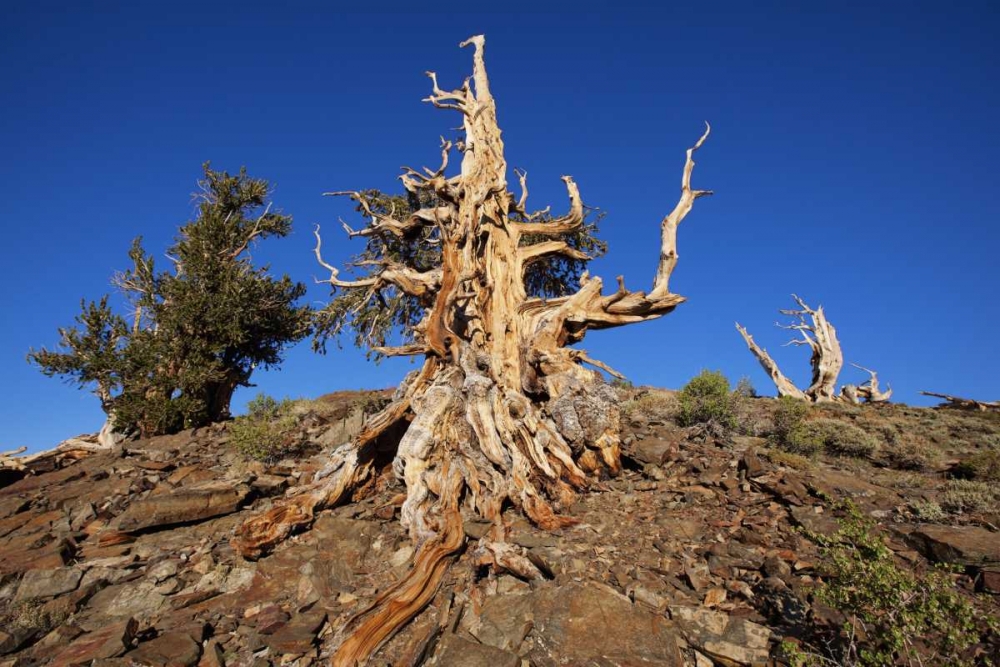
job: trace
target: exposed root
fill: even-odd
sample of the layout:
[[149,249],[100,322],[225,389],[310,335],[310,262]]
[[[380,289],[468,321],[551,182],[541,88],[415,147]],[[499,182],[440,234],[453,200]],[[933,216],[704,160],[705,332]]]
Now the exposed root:
[[245,558],[254,559],[262,557],[290,535],[311,525],[317,511],[334,506],[351,498],[351,494],[371,478],[373,472],[376,452],[375,443],[380,436],[407,416],[412,396],[423,388],[437,367],[434,359],[429,359],[415,378],[403,385],[402,395],[369,419],[353,442],[338,447],[330,456],[330,463],[317,475],[317,479],[310,485],[303,487],[298,494],[281,502],[266,513],[250,518],[239,527],[231,543],[235,551]]
[[458,494],[463,485],[460,474],[454,470],[445,470],[448,485],[442,490],[440,524],[436,534],[418,546],[411,570],[401,579],[377,597],[371,605],[348,622],[339,633],[343,638],[332,660],[333,667],[353,667],[366,664],[370,656],[400,629],[420,612],[432,600],[453,557],[463,545],[465,537],[461,515],[458,509]]
[[231,543],[235,551],[245,558],[254,560],[263,556],[293,533],[310,526],[317,511],[323,508],[335,506],[349,497],[350,493],[370,477],[373,468],[370,448],[366,449],[364,458],[358,455],[361,451],[355,442],[337,448],[332,457],[337,467],[335,472],[306,488],[304,492],[280,503],[266,513],[250,518],[239,527]]

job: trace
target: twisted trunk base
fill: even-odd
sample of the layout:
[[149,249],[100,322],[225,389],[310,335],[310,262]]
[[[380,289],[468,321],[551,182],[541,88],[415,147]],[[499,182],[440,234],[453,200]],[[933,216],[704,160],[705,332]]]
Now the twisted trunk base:
[[[620,471],[619,431],[620,416],[614,391],[584,362],[611,371],[570,345],[582,341],[587,332],[653,320],[672,312],[685,298],[670,291],[669,281],[678,261],[677,228],[698,199],[712,192],[692,189],[693,155],[706,141],[710,128],[686,152],[679,202],[660,224],[660,259],[650,293],[628,290],[620,277],[617,291],[604,296],[601,279],[582,273],[577,291],[558,298],[529,297],[525,272],[538,260],[559,256],[587,260],[569,240],[584,232],[585,207],[574,179],[563,176],[571,206],[565,216],[549,217],[547,210],[528,213],[526,174],[520,171],[521,196],[517,198],[507,189],[507,164],[484,59],[485,38],[478,34],[460,45],[473,47],[473,75],[456,91],[441,90],[432,71],[432,105],[462,113],[465,139],[454,145],[463,155],[459,174],[446,176],[451,141],[443,141],[441,168],[420,172],[404,167],[403,184],[408,193],[430,203],[403,220],[373,209],[363,192],[336,192],[352,196],[371,223],[362,230],[347,229],[349,236],[367,236],[375,257],[353,264],[363,274],[353,281],[340,277],[338,269],[323,260],[318,229],[315,253],[335,290],[360,290],[365,303],[386,291],[407,296],[424,309],[424,317],[411,328],[412,344],[378,350],[387,355],[426,355],[423,369],[405,382],[393,403],[371,421],[356,441],[333,452],[331,464],[315,484],[276,508],[244,525],[233,540],[236,551],[257,558],[293,531],[309,525],[318,510],[365,492],[391,453],[393,472],[407,487],[400,518],[416,548],[411,571],[343,629],[334,665],[361,664],[433,598],[448,564],[464,543],[462,513],[478,515],[492,524],[472,555],[477,566],[509,571],[529,580],[542,574],[521,549],[505,541],[504,509],[511,505],[542,529],[556,529],[574,523],[561,512],[593,481]],[[406,241],[437,246],[433,268],[392,250]],[[401,438],[392,437],[396,428],[406,427]]]
[[562,372],[538,380],[548,393],[535,402],[522,392],[502,388],[480,370],[472,346],[460,347],[460,364],[444,366],[430,357],[421,371],[404,383],[393,402],[367,423],[363,433],[331,454],[331,463],[313,484],[264,514],[249,520],[239,528],[232,544],[238,553],[250,559],[260,558],[295,531],[309,527],[318,511],[353,499],[368,489],[392,445],[385,437],[396,425],[409,423],[395,449],[392,465],[395,474],[406,486],[407,494],[400,517],[416,548],[411,571],[341,629],[333,665],[360,665],[432,600],[449,565],[465,544],[462,511],[493,522],[489,533],[475,546],[475,564],[533,580],[543,575],[519,547],[506,542],[502,511],[510,504],[541,528],[552,530],[575,523],[560,513],[594,480],[620,471],[619,431],[620,419],[614,392],[597,373],[568,362]]

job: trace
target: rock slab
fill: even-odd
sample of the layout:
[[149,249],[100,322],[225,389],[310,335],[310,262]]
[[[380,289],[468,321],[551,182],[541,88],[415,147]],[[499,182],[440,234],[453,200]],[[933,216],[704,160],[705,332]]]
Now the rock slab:
[[249,490],[247,486],[223,481],[209,481],[187,487],[182,487],[165,494],[149,497],[133,503],[119,518],[117,529],[123,532],[134,532],[155,527],[191,522],[228,514],[235,512],[246,497]]

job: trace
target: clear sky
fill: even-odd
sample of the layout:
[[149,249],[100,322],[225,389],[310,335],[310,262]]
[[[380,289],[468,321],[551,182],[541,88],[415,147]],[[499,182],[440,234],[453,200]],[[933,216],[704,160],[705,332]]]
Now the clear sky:
[[[77,3],[7,2],[0,31],[0,171],[4,236],[0,269],[4,323],[0,330],[0,450],[28,444],[33,450],[99,427],[104,418],[94,396],[43,376],[24,361],[29,347],[57,343],[57,326],[70,324],[81,299],[103,295],[114,270],[125,267],[130,239],[141,233],[158,257],[192,211],[191,195],[203,161],[232,171],[241,167],[276,184],[275,204],[296,219],[291,237],[262,243],[255,256],[305,282],[323,274],[311,256],[313,223],[323,224],[330,257],[341,261],[356,249],[339,234],[338,216],[350,216],[350,203],[319,196],[330,189],[398,188],[399,165],[437,165],[439,135],[454,136],[459,117],[419,101],[430,91],[424,70],[435,69],[443,87],[456,87],[471,70],[471,52],[456,45],[476,32],[487,35],[487,61],[510,165],[527,169],[534,207],[566,205],[560,174],[574,175],[586,203],[608,211],[602,230],[611,251],[591,268],[611,285],[620,272],[633,289],[651,284],[658,252],[658,222],[677,200],[684,151],[711,120],[714,133],[699,154],[693,186],[717,192],[699,203],[679,229],[680,262],[670,286],[690,300],[659,321],[590,334],[582,346],[638,384],[678,387],[702,368],[720,369],[734,380],[746,374],[763,394],[774,390],[733,327],[734,319],[746,325],[795,380],[807,381],[807,350],[781,347],[788,334],[773,327],[778,308],[790,307],[792,291],[826,308],[839,333],[847,360],[878,369],[904,403],[927,404],[916,392],[926,389],[988,399],[1000,398],[998,251],[1000,244],[1000,4],[980,3],[651,3],[657,9],[621,2],[503,5],[495,13],[471,13],[448,3],[372,4],[381,10],[360,14],[338,9],[338,3]],[[290,352],[282,369],[255,375],[259,387],[237,393],[237,412],[259,390],[278,396],[313,396],[343,388],[390,386],[413,367],[403,359],[371,365],[353,348],[317,357],[305,342]],[[311,284],[308,299],[320,304],[328,291]],[[840,379],[859,382],[866,376],[848,367]]]

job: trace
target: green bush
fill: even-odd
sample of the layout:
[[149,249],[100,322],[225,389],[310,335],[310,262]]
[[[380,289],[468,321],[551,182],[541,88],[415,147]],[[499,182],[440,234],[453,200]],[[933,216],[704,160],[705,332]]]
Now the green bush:
[[810,454],[815,452],[809,451],[801,451],[797,443],[797,438],[803,421],[809,411],[809,406],[805,401],[786,396],[782,396],[778,401],[773,418],[772,440],[779,448],[798,454]]
[[733,392],[745,398],[755,398],[759,396],[749,377],[744,376],[740,378]]
[[814,464],[808,457],[798,454],[777,449],[769,449],[762,452],[766,458],[776,465],[788,467],[799,470],[806,470],[812,468]]
[[678,411],[678,393],[652,388],[644,387],[631,392],[632,396],[622,403],[621,408],[623,416],[630,418],[635,417],[675,419]]
[[939,501],[942,508],[952,513],[985,512],[996,511],[1000,506],[1000,487],[983,482],[970,480],[954,479],[944,483]]
[[231,442],[245,457],[267,463],[272,463],[288,455],[297,444],[294,437],[294,430],[297,424],[297,418],[292,414],[293,402],[288,399],[280,401],[260,393],[248,405],[248,413],[233,420],[228,429]]
[[[980,640],[976,622],[983,620],[972,605],[958,593],[949,574],[944,569],[920,576],[897,566],[892,552],[875,531],[875,524],[848,502],[842,506],[846,514],[839,522],[839,530],[831,537],[809,535],[821,545],[821,572],[827,580],[816,592],[820,600],[844,613],[848,619],[844,627],[845,644],[838,664],[856,664],[868,667],[889,667],[897,664],[954,665],[967,664],[964,652]],[[921,647],[913,645],[916,638]]]
[[875,438],[855,425],[835,419],[821,418],[802,423],[790,435],[791,450],[800,453],[813,453],[823,450],[831,454],[846,456],[865,457],[869,456],[877,450],[878,444]]
[[975,480],[983,481],[1000,482],[1000,450],[994,449],[989,449],[975,454],[960,463],[955,471],[959,476]]
[[930,500],[917,500],[912,503],[911,506],[916,516],[921,520],[926,522],[935,523],[939,522],[945,519],[947,515],[938,503]]
[[704,370],[700,374],[691,379],[678,394],[679,406],[677,421],[680,426],[689,426],[699,424],[717,424],[725,430],[735,430],[738,426],[736,417],[735,402],[740,399],[731,393],[728,379],[721,372]]
[[897,436],[894,440],[889,442],[884,451],[884,455],[891,467],[900,470],[922,470],[931,466],[937,458],[937,451],[926,441],[922,439],[918,440],[907,436]]

